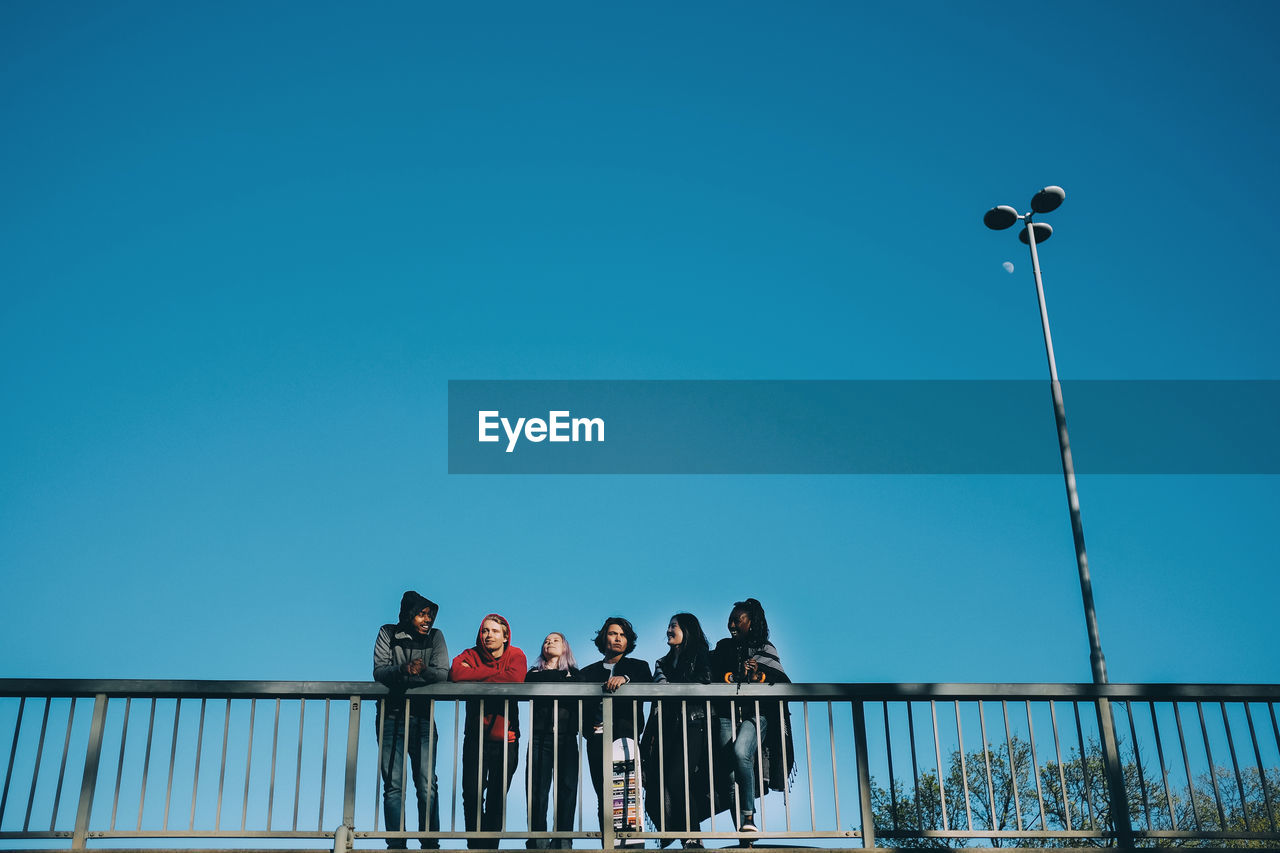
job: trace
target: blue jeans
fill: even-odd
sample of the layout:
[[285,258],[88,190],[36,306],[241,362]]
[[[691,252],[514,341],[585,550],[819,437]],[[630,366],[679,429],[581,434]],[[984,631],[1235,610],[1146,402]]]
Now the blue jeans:
[[[427,717],[411,713],[409,720],[407,750],[417,796],[418,832],[440,830],[437,776],[434,771],[438,744],[438,733],[432,725],[429,730]],[[388,713],[383,724],[379,766],[383,785],[383,807],[386,831],[401,831],[403,818],[405,731],[403,714]],[[387,839],[389,849],[403,849],[407,846],[405,839]],[[422,847],[428,849],[439,848],[439,839],[422,839]]]
[[[737,782],[739,792],[739,812],[744,815],[754,815],[756,808],[757,785],[756,756],[758,746],[764,743],[769,723],[762,715],[759,719],[759,736],[756,730],[756,717],[750,716],[738,722],[735,740],[733,722],[727,717],[718,717],[717,742],[719,746],[717,762],[720,767],[727,767],[729,783]],[[727,801],[732,806],[734,801],[730,789]]]

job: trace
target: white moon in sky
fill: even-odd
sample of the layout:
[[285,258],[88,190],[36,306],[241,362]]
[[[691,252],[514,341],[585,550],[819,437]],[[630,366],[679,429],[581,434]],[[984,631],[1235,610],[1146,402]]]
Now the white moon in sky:
[[1008,261],[1004,261],[1002,265],[1006,272],[1012,274],[1015,268],[1013,263]]

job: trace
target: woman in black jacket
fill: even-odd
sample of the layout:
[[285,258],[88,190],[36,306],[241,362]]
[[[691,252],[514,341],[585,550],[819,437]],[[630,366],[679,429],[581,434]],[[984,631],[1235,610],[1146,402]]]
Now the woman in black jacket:
[[[531,781],[529,827],[534,832],[547,832],[548,795],[554,780],[555,792],[552,831],[567,832],[572,830],[579,771],[578,731],[579,727],[579,703],[571,699],[535,699],[532,704],[532,725],[530,769]],[[562,632],[551,632],[544,641],[539,659],[526,675],[526,683],[555,683],[578,682],[582,679],[570,647]],[[571,848],[571,839],[530,839],[526,846],[530,848]]]
[[[707,768],[707,717],[705,700],[670,698],[652,706],[641,746],[646,811],[658,831],[699,831],[701,821],[711,815]],[[697,617],[689,613],[677,613],[670,619],[666,632],[669,651],[655,662],[654,682],[707,684],[710,679],[709,646]],[[700,841],[686,838],[684,847],[703,847]]]
[[[718,809],[736,810],[739,832],[755,832],[756,799],[771,790],[785,791],[795,759],[785,702],[745,700],[713,702],[717,719],[714,729],[719,748],[716,760]],[[730,637],[720,640],[711,654],[711,679],[718,683],[741,684],[789,683],[776,648],[769,640],[769,629],[762,605],[754,597],[735,603],[728,619]]]

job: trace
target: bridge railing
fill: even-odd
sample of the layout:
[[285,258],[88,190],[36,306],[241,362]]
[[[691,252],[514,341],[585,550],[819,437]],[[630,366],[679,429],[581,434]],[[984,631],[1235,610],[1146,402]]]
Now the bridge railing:
[[[1280,846],[1280,687],[1265,685],[890,684],[704,685],[629,685],[607,695],[596,685],[436,685],[391,698],[380,684],[361,682],[92,681],[0,679],[0,847],[155,846],[161,838],[187,848],[307,845],[341,849],[423,838],[447,847],[523,842],[600,848],[687,839],[710,845],[751,840],[758,846],[799,842],[821,847]],[[534,792],[528,749],[534,700],[565,706],[587,732],[601,718],[601,735],[578,741],[574,824],[534,832],[529,816]],[[506,727],[522,731],[498,829],[468,829],[460,781],[467,776],[463,748],[467,699],[504,704]],[[697,742],[672,721],[720,713],[784,721],[788,737],[777,739],[773,758],[789,770],[785,784],[775,775],[755,814],[756,832],[740,833],[734,819],[743,791],[725,782],[729,754],[708,725]],[[386,719],[409,700],[440,736],[432,757],[439,779],[440,832],[419,832],[411,778],[400,792],[406,823],[386,827],[378,763],[384,740],[405,735]],[[606,778],[604,819],[587,769],[589,749],[598,749],[603,767],[613,767],[613,743],[627,739],[646,756],[634,804]],[[697,823],[684,823],[684,808],[652,808],[665,789],[678,799],[714,802],[723,810]],[[612,731],[613,704],[636,703],[630,732]],[[556,755],[553,775],[570,772]],[[756,790],[767,782],[757,764]],[[407,742],[387,746],[403,754]]]

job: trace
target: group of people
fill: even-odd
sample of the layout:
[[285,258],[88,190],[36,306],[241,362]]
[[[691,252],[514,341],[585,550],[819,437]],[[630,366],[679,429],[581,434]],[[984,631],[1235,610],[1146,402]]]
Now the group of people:
[[[375,642],[373,676],[395,695],[409,688],[442,682],[515,682],[598,683],[611,694],[627,683],[784,683],[789,681],[771,641],[763,607],[754,597],[734,603],[727,621],[729,634],[712,649],[697,618],[688,612],[673,615],[666,628],[668,651],[653,665],[631,657],[638,636],[629,620],[615,615],[606,619],[593,640],[602,658],[580,669],[564,633],[549,633],[532,668],[521,650],[512,644],[510,624],[493,612],[482,618],[474,645],[451,660],[441,631],[434,627],[439,605],[412,590],[403,594],[397,622],[381,626]],[[632,734],[643,731],[638,747],[646,811],[655,825],[674,832],[698,832],[700,821],[721,810],[734,812],[739,832],[754,833],[757,797],[785,787],[795,760],[784,703],[719,699],[654,703],[644,720],[641,701],[612,701],[611,728],[615,742],[635,750]],[[548,832],[548,806],[554,801],[551,831],[571,831],[575,812],[581,745],[585,743],[590,778],[600,805],[601,822],[614,819],[613,798],[603,762],[604,719],[602,702],[534,698],[530,747],[530,832]],[[501,830],[508,788],[518,765],[520,725],[514,699],[469,699],[464,710],[462,804],[467,832]],[[406,752],[417,795],[419,833],[440,831],[435,758],[439,740],[428,698],[388,700],[377,716],[385,825],[390,832],[402,828]],[[530,839],[528,847],[572,847],[568,839]],[[468,839],[468,848],[497,846],[481,839]],[[422,838],[423,848],[438,848],[438,838]],[[405,848],[405,839],[390,838],[388,848]],[[700,847],[698,840],[686,837],[683,847]]]

